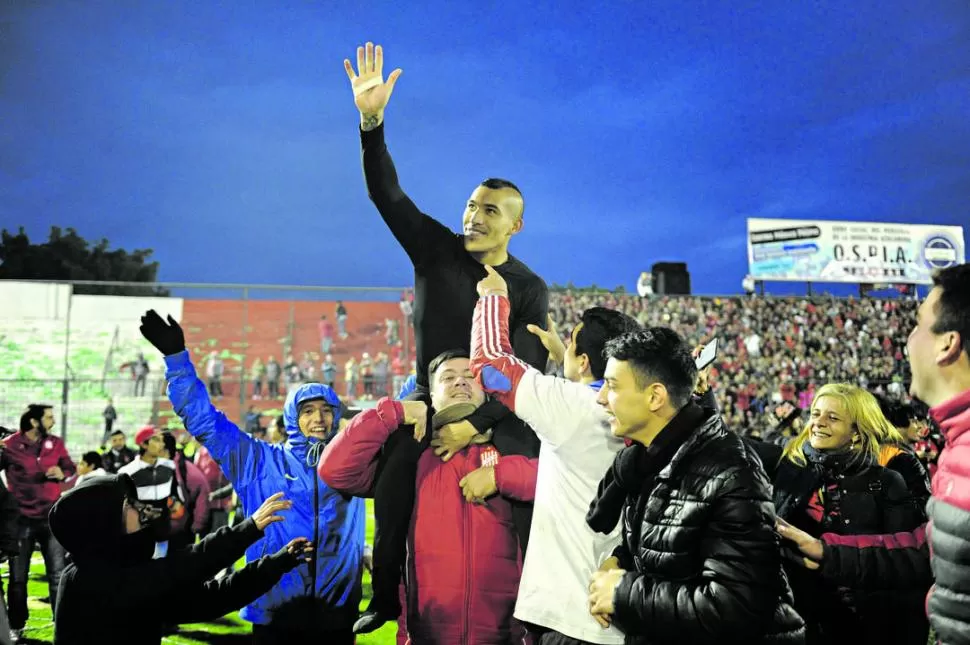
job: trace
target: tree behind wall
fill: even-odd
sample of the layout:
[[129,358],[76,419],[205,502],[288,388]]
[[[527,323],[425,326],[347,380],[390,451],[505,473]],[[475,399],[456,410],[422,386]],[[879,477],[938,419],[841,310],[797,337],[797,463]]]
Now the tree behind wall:
[[[31,243],[22,226],[16,234],[3,230],[0,242],[0,279],[27,280],[73,281],[82,280],[154,283],[158,270],[158,262],[147,262],[153,253],[152,249],[139,249],[129,252],[122,249],[109,250],[109,241],[103,238],[94,245],[83,238],[72,228],[52,227],[48,241],[44,243]],[[147,285],[143,287],[139,286],[124,287],[120,286],[76,285],[73,293],[87,295],[169,296],[168,290]]]

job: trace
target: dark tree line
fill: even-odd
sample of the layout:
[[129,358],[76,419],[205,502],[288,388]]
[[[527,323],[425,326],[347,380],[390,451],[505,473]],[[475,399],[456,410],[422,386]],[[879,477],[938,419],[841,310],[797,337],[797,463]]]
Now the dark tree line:
[[76,285],[73,293],[89,295],[169,296],[168,290],[150,285],[155,282],[158,270],[158,262],[148,262],[153,252],[149,249],[137,249],[131,252],[121,249],[111,249],[107,238],[93,244],[80,236],[75,229],[69,227],[63,230],[56,226],[51,228],[48,241],[32,244],[22,226],[15,235],[4,228],[0,242],[0,279],[21,280],[75,281],[79,280],[147,283],[145,287],[130,287],[99,285]]

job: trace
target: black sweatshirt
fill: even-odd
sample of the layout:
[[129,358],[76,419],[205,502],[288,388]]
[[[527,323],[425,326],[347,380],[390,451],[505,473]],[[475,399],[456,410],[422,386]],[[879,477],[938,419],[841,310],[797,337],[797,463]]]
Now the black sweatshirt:
[[[384,128],[383,124],[370,131],[361,131],[362,163],[369,196],[392,233],[410,258],[415,270],[414,321],[416,340],[416,378],[419,386],[428,387],[428,363],[440,353],[453,349],[470,350],[473,313],[478,298],[477,283],[486,276],[485,268],[464,249],[463,237],[419,210],[401,189],[393,163],[384,141]],[[509,254],[508,261],[493,268],[507,281],[511,307],[510,326],[512,346],[517,356],[541,371],[545,370],[548,354],[538,338],[525,328],[529,323],[545,328],[548,309],[548,290],[544,281],[519,260]],[[500,402],[490,400],[468,419],[480,432],[492,427],[509,412]]]
[[[107,560],[68,564],[64,571],[58,596],[54,640],[56,645],[86,645],[92,643],[139,645],[159,644],[162,640],[163,624],[189,623],[213,620],[246,605],[271,589],[283,575],[299,564],[300,560],[284,551],[267,555],[218,580],[211,578],[243,556],[246,549],[264,535],[250,518],[235,526],[221,528],[198,543],[161,559],[152,559],[126,566]],[[106,612],[112,615],[111,621],[96,620]],[[75,529],[82,532],[89,528],[82,524]]]

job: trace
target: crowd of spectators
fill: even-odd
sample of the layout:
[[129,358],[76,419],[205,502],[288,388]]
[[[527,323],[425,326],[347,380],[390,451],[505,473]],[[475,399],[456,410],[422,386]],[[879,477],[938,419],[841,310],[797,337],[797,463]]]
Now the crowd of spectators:
[[596,305],[615,308],[637,319],[641,324],[670,326],[697,345],[718,337],[718,356],[710,377],[726,423],[741,433],[764,437],[777,432],[789,433],[798,429],[799,411],[808,409],[818,387],[831,382],[850,382],[895,399],[906,399],[906,362],[904,353],[908,330],[913,327],[918,301],[903,299],[813,297],[805,298],[742,296],[727,297],[659,296],[568,290],[550,292],[550,314],[565,341],[583,310]]

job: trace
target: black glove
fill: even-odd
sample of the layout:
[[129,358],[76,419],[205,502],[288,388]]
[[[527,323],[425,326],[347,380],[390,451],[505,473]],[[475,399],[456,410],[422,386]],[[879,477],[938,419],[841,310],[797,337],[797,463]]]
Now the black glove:
[[175,355],[186,349],[183,330],[171,316],[167,316],[168,322],[167,324],[155,310],[149,310],[141,319],[140,331],[143,336],[147,340],[165,356]]

